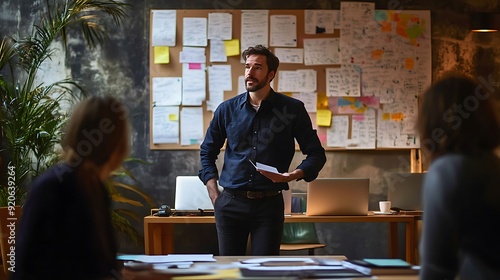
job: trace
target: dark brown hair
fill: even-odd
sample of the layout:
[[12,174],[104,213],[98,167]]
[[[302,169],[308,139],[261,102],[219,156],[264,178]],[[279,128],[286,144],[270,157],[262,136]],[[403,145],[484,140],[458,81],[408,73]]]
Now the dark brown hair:
[[126,107],[121,101],[114,97],[109,96],[105,97],[100,97],[94,96],[82,101],[73,111],[70,120],[66,127],[65,134],[63,141],[63,148],[66,154],[66,160],[76,165],[78,162],[87,161],[99,167],[108,162],[115,152],[126,154],[129,148],[129,142],[128,137],[129,127]]
[[423,95],[419,112],[418,127],[423,150],[431,160],[448,153],[456,153],[470,155],[477,155],[491,152],[500,145],[500,128],[498,116],[494,110],[494,102],[493,94],[487,88],[482,86],[478,81],[461,73],[449,72],[431,86]]
[[266,60],[268,68],[268,72],[269,74],[272,70],[276,73],[279,66],[279,60],[269,49],[262,45],[255,45],[257,46],[247,48],[247,49],[242,52],[242,58],[245,62],[249,55],[262,55],[266,56]]

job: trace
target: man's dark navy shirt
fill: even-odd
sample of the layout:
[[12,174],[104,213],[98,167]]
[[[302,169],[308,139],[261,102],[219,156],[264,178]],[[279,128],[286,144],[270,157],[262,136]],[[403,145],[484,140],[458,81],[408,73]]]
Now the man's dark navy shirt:
[[[252,108],[248,100],[249,94],[248,92],[236,96],[221,103],[214,113],[214,116],[207,130],[205,138],[200,148],[201,165],[202,167],[198,175],[205,185],[210,178],[217,178],[220,185],[226,188],[232,188],[244,190],[278,190],[289,189],[288,183],[275,183],[258,172],[249,160],[276,167],[280,173],[289,172],[290,165],[295,153],[295,139],[301,151],[306,157],[297,168],[302,170],[305,174],[303,179],[308,182],[314,180],[326,162],[325,150],[323,148],[302,101],[293,98],[271,90],[270,95],[262,102],[258,111]],[[220,177],[216,165],[217,158],[225,143],[224,161]]]

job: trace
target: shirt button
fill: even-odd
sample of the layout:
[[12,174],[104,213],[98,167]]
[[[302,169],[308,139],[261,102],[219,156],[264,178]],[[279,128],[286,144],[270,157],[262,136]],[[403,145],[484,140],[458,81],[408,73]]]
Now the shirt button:
[[257,134],[257,131],[254,131],[254,134]]

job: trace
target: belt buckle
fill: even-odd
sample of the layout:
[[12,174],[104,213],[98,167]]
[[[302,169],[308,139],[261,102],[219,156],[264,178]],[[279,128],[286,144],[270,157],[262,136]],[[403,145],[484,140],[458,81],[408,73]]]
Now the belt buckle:
[[249,199],[259,199],[264,197],[264,193],[263,192],[251,191],[247,191],[246,193],[246,197]]

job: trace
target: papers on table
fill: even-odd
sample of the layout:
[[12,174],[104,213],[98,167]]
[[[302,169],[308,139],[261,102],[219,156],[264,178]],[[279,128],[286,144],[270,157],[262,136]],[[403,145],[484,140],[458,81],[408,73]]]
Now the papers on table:
[[242,261],[242,263],[253,264],[256,266],[251,266],[239,269],[243,277],[289,277],[294,276],[300,278],[307,277],[318,278],[322,277],[330,279],[331,278],[339,278],[343,277],[347,278],[363,276],[363,274],[353,269],[345,268],[340,261],[332,259],[326,259],[324,262],[323,259],[299,258],[262,258],[258,259],[251,259]]
[[398,259],[366,259],[360,260],[352,259],[350,260],[345,260],[341,263],[344,267],[354,269],[364,274],[369,275],[417,275],[419,272],[419,266],[413,266],[405,261]]
[[242,260],[241,263],[248,264],[257,264],[261,265],[272,264],[278,264],[278,263],[285,266],[287,265],[291,265],[304,264],[302,265],[311,264],[316,264],[316,263],[313,259],[309,258],[299,258],[292,257],[288,258],[256,258],[252,259]]
[[117,258],[119,260],[130,261],[134,261],[146,263],[162,263],[195,262],[216,262],[216,260],[213,256],[213,254],[179,254],[157,255],[144,255],[129,254],[125,255],[118,255]]

